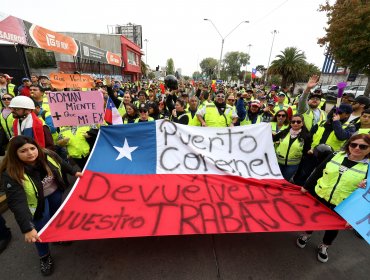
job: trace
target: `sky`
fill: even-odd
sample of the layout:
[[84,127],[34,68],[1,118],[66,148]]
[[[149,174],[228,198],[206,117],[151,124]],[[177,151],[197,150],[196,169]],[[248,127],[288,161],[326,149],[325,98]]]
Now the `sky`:
[[[327,19],[324,12],[318,12],[319,5],[324,4],[325,0],[203,0],[168,1],[163,0],[119,1],[115,0],[103,1],[89,0],[91,1],[65,0],[57,2],[38,0],[33,2],[22,0],[12,0],[10,4],[0,6],[0,11],[28,21],[54,31],[97,33],[108,33],[108,25],[133,23],[142,26],[143,31],[143,52],[148,52],[142,58],[153,70],[157,65],[165,66],[168,59],[172,57],[176,69],[181,68],[182,74],[191,76],[194,71],[200,71],[199,63],[205,58],[211,57],[218,60],[221,52],[221,37],[219,33],[225,38],[224,43],[223,58],[227,52],[237,51],[251,54],[250,64],[246,67],[249,71],[257,65],[268,65],[271,46],[272,50],[270,64],[279,53],[287,47],[296,47],[304,52],[309,63],[313,63],[321,69],[324,61],[324,48],[317,45],[317,39],[325,35],[325,30]],[[273,30],[277,30],[273,44]],[[240,25],[241,21],[250,21]],[[228,34],[237,26],[233,33]],[[210,19],[214,25],[205,19]],[[149,40],[146,44],[144,39]]]

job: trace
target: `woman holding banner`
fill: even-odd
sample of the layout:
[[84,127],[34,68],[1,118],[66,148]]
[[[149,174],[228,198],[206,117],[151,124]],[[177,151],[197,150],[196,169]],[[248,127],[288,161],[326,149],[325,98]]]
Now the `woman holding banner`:
[[279,166],[282,174],[285,180],[289,181],[293,177],[296,172],[301,161],[303,155],[310,149],[311,141],[311,137],[304,123],[302,115],[295,114],[291,119],[289,127],[281,131],[275,135],[273,135],[273,140],[276,144],[276,148],[275,148]]
[[288,114],[286,110],[282,109],[282,110],[277,111],[272,120],[270,123],[271,123],[272,130],[272,134],[275,135],[280,131],[281,131],[289,127],[289,121]]
[[[345,145],[342,152],[334,153],[326,158],[314,171],[301,189],[303,193],[310,192],[322,203],[328,207],[333,209],[349,196],[358,188],[364,188],[368,170],[370,150],[370,135],[366,134],[358,134],[351,137]],[[328,248],[338,235],[338,230],[326,230],[323,239],[323,243],[319,245],[317,257],[319,261],[324,263],[328,261]],[[297,244],[300,248],[304,248],[311,237],[312,231],[308,231],[297,238]]]
[[40,243],[40,239],[38,233],[54,214],[60,206],[62,202],[62,193],[66,186],[62,178],[63,172],[77,177],[81,177],[83,173],[78,172],[69,165],[64,162],[60,157],[53,152],[42,148],[32,138],[24,136],[16,136],[10,140],[8,147],[8,151],[0,167],[1,183],[6,193],[8,205],[14,215],[21,230],[25,237],[25,241],[31,243],[35,243],[40,259],[40,270],[43,275],[50,275],[53,270],[53,261],[50,254],[48,243]]

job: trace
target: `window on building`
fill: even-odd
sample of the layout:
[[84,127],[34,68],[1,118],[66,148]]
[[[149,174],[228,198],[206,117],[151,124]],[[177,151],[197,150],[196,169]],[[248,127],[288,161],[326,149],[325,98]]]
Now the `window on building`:
[[137,66],[139,65],[138,62],[137,54],[131,51],[127,51],[128,64]]

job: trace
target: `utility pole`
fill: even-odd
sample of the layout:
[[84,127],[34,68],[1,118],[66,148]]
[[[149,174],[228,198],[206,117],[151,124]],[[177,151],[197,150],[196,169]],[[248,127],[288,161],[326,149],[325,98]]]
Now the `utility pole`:
[[269,69],[271,56],[274,42],[275,36],[278,32],[277,30],[273,30],[271,33],[273,34],[273,37],[271,46],[269,58],[266,72],[265,79],[264,83],[266,84],[268,76],[268,71]]

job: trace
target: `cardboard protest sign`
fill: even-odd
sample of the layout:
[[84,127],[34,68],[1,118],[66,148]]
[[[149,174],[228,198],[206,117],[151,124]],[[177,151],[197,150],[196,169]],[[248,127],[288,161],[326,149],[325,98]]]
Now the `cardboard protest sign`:
[[345,219],[370,245],[370,184],[369,186],[370,180],[368,176],[367,183],[367,189],[362,189],[360,188],[353,192],[351,195],[335,208],[335,211]]
[[69,240],[169,235],[267,232],[333,229],[343,229],[346,222],[334,212],[316,201],[312,196],[301,193],[300,188],[285,181],[281,176],[272,142],[270,124],[264,123],[256,125],[228,128],[194,127],[176,124],[166,120],[159,120],[154,122],[109,126],[101,127],[96,144],[85,169],[83,177],[78,180],[63,205],[56,214],[40,232],[40,238],[46,242]]
[[53,87],[58,89],[71,88],[93,88],[94,86],[94,82],[93,78],[88,75],[74,74],[50,73],[52,74],[48,75],[50,76],[50,80]]
[[99,91],[63,91],[61,92],[50,92],[47,94],[52,118],[53,118],[53,122],[56,127],[67,126],[79,126],[93,124],[100,124],[104,123],[104,101],[102,93]]

